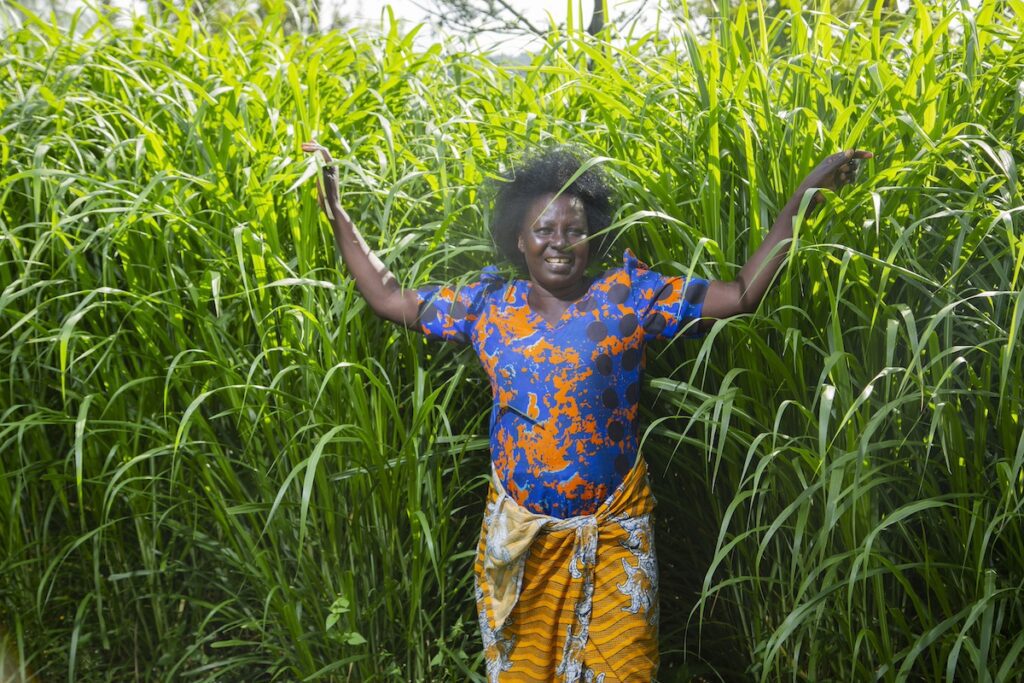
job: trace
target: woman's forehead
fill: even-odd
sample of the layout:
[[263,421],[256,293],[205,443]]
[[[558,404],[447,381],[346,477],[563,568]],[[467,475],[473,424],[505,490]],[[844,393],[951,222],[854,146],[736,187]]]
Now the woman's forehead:
[[528,204],[524,217],[524,224],[529,225],[545,220],[569,219],[578,218],[585,221],[586,217],[584,201],[576,195],[565,193],[561,194],[547,193],[533,198]]

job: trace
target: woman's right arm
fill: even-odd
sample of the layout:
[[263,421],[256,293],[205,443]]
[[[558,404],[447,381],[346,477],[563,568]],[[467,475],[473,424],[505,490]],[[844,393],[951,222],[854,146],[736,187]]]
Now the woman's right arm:
[[383,262],[374,254],[341,206],[336,167],[332,165],[332,157],[326,148],[314,141],[302,144],[303,152],[320,153],[325,163],[322,183],[318,186],[320,204],[332,226],[336,245],[343,261],[349,270],[359,291],[375,314],[383,318],[410,327],[416,326],[418,314],[418,297],[415,290],[403,289],[398,281]]

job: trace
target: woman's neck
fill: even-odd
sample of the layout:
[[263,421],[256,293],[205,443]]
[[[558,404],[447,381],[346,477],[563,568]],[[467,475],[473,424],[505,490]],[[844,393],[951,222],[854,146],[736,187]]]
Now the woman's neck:
[[582,298],[587,292],[591,283],[590,278],[583,278],[578,283],[561,290],[549,291],[531,279],[527,299],[531,309],[549,321],[558,320],[571,305]]

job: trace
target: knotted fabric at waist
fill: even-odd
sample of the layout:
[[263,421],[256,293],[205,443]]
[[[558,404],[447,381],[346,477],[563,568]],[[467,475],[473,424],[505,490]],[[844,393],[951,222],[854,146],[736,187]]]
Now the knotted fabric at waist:
[[[481,547],[483,574],[479,583],[484,594],[488,624],[495,632],[504,625],[519,599],[524,567],[531,548],[535,544],[564,547],[566,553],[573,553],[568,564],[572,580],[581,582],[581,591],[576,610],[577,615],[590,615],[589,601],[593,587],[593,576],[597,563],[598,543],[629,543],[631,535],[638,523],[647,526],[655,502],[648,483],[646,463],[642,457],[637,457],[635,464],[619,486],[593,514],[562,519],[529,511],[510,498],[497,477],[492,474],[492,482],[483,523]],[[585,640],[587,624],[579,622],[573,630],[577,638]],[[564,543],[568,534],[576,536],[571,545]]]

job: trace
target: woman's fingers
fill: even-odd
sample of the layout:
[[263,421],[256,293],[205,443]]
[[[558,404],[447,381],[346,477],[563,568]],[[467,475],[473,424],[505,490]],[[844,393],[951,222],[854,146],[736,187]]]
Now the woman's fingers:
[[331,219],[333,212],[329,209],[332,205],[336,204],[339,198],[338,183],[338,173],[337,168],[333,163],[333,159],[327,148],[312,139],[301,144],[301,149],[307,153],[320,153],[324,165],[322,178],[318,179],[316,183],[318,205]]
[[[842,187],[856,182],[861,160],[873,158],[873,153],[866,150],[854,149],[848,149],[827,156],[807,175],[801,185],[802,189],[813,187],[837,191]],[[825,201],[823,193],[817,192],[813,198],[813,203],[817,205]]]
[[839,168],[838,175],[839,184],[848,184],[853,182],[856,178],[859,168],[858,161],[855,159],[851,159],[845,163]]
[[873,157],[873,153],[867,150],[853,149],[847,149],[833,156],[848,161],[868,159]]
[[870,159],[873,155],[869,150],[849,149],[833,155],[830,159],[835,165],[834,177],[835,188],[855,182],[860,169],[860,164],[861,160]]
[[327,148],[320,144],[314,140],[315,141],[309,141],[302,143],[301,147],[304,152],[311,153],[319,153],[325,163],[330,163],[334,160]]
[[327,148],[314,141],[303,142],[301,147],[304,152],[311,153],[319,153],[325,165],[324,170],[324,178],[330,181],[337,177],[337,167],[332,165],[334,160]]
[[861,160],[873,158],[873,153],[866,150],[848,149],[836,154],[832,158],[836,159],[839,163],[856,168]]

